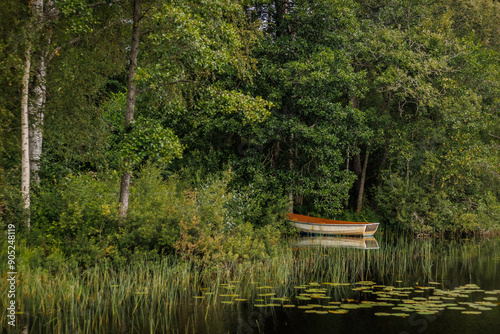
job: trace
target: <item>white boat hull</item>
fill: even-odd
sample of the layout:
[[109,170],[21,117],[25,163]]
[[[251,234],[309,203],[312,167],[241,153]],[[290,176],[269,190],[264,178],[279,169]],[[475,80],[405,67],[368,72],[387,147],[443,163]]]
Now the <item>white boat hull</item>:
[[287,215],[288,218],[300,232],[327,235],[343,235],[366,236],[372,236],[377,230],[380,223],[375,223],[351,222],[328,219],[289,213]]
[[365,223],[355,224],[329,224],[307,223],[303,222],[293,221],[294,226],[301,232],[308,233],[312,233],[326,235],[353,235],[366,236],[373,235],[378,228],[379,223],[371,223],[363,224]]

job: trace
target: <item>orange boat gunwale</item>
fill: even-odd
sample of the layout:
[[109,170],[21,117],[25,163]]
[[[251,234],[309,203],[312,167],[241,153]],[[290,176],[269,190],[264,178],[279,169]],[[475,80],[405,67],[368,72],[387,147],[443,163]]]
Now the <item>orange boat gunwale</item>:
[[327,219],[308,216],[304,215],[288,213],[287,215],[288,219],[294,221],[306,224],[313,224],[336,225],[360,225],[379,224],[379,223],[357,222],[342,221]]

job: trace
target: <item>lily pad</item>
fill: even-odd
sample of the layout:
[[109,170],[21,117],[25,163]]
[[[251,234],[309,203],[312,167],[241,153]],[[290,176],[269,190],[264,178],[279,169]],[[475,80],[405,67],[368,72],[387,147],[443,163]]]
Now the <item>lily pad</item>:
[[376,283],[377,282],[369,281],[358,281],[360,282],[356,282],[355,284],[368,285],[375,285]]
[[319,304],[308,304],[307,306],[313,307],[314,309],[314,307],[319,308],[320,308],[323,306]]
[[299,297],[296,297],[296,299],[301,300],[307,301],[312,299],[309,297],[301,296],[297,296]]
[[358,304],[343,304],[339,307],[346,309],[356,309],[360,308]]
[[492,310],[492,308],[481,306],[476,308],[478,309],[477,310],[483,311],[487,311]]
[[417,311],[418,314],[423,315],[433,315],[439,312],[437,311]]
[[391,313],[379,312],[375,313],[374,312],[375,316],[391,316]]

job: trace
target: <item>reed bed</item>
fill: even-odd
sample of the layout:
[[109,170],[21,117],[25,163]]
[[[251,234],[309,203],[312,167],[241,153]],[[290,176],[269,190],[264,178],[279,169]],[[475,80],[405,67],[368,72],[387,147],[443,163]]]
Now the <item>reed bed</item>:
[[[191,262],[183,262],[170,258],[157,262],[134,263],[119,270],[107,265],[98,265],[82,272],[78,268],[66,269],[54,273],[38,268],[27,268],[19,274],[17,303],[19,307],[18,328],[26,327],[28,333],[140,333],[193,332],[202,323],[208,323],[228,310],[220,305],[225,296],[243,296],[250,301],[258,300],[266,286],[272,288],[279,295],[293,295],[293,286],[312,282],[325,283],[335,283],[371,280],[388,285],[397,280],[423,283],[433,280],[446,280],[451,285],[464,283],[452,273],[458,271],[470,273],[471,278],[495,277],[500,251],[500,241],[438,242],[431,240],[409,240],[402,238],[393,241],[390,236],[384,236],[379,249],[370,250],[322,247],[307,249],[282,248],[279,256],[263,261],[219,264],[209,268],[202,268]],[[1,310],[2,323],[0,333],[6,332],[6,284],[4,279],[1,284]],[[338,297],[349,297],[347,289],[337,289]]]

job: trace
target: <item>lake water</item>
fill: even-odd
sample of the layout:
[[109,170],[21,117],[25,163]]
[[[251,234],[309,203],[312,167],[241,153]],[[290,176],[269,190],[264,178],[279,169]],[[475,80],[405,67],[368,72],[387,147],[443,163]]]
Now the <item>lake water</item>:
[[[333,281],[328,272],[333,264],[327,260],[313,264],[319,269],[301,268],[308,273],[301,277],[299,282],[290,282],[281,286],[271,280],[267,282],[253,282],[254,289],[245,295],[231,293],[231,284],[227,285],[228,291],[219,293],[218,302],[212,307],[207,308],[202,299],[197,299],[193,305],[196,310],[190,319],[191,325],[185,322],[179,325],[190,332],[205,333],[427,333],[500,333],[500,239],[451,241],[447,240],[404,240],[381,236],[376,236],[375,241],[349,238],[303,238],[293,243],[296,258],[323,258],[344,256],[360,261],[354,265],[364,268],[349,277],[347,282]],[[200,296],[208,292],[201,290]]]
[[[25,329],[25,333],[300,333],[454,333],[500,333],[500,238],[460,240],[402,238],[378,232],[375,238],[303,238],[291,240],[289,246],[281,250],[282,256],[248,266],[233,264],[205,277],[202,283],[189,283],[171,293],[176,277],[168,276],[169,265],[159,269],[152,269],[148,263],[138,273],[136,268],[127,273],[103,272],[94,280],[85,303],[77,301],[64,291],[74,289],[71,279],[61,283],[53,282],[52,294],[64,283],[61,300],[42,313],[29,294],[20,303],[25,309],[21,312],[17,329]],[[84,292],[86,279],[80,276],[80,289]],[[2,325],[0,333],[21,331],[8,331]],[[113,302],[117,297],[123,298],[120,302]],[[211,281],[212,275],[218,282]],[[92,272],[89,277],[97,277]]]

